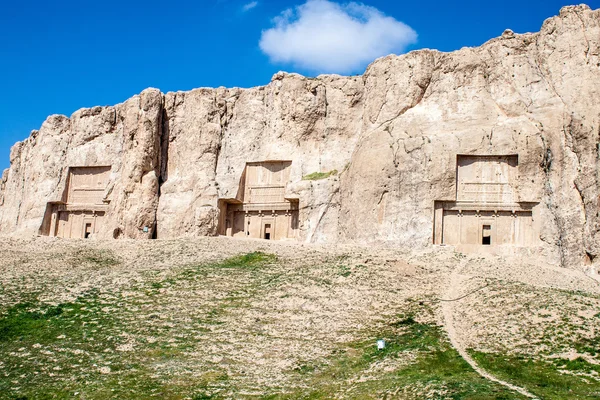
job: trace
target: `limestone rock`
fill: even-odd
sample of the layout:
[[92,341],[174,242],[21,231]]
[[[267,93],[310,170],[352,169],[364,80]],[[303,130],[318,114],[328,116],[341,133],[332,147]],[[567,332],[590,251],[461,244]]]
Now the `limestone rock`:
[[[362,76],[346,77],[325,74],[314,79],[280,72],[266,86],[247,89],[206,88],[165,94],[151,88],[119,105],[78,110],[70,117],[51,115],[37,132],[11,149],[11,168],[4,173],[0,186],[0,231],[4,234],[39,234],[48,230],[49,202],[64,208],[70,167],[111,166],[111,172],[104,196],[106,213],[97,237],[148,238],[172,238],[222,233],[223,216],[222,201],[240,202],[246,164],[269,161],[292,161],[284,197],[298,202],[297,240],[309,242],[386,243],[393,246],[426,247],[434,243],[434,202],[456,200],[457,155],[518,155],[518,202],[535,202],[536,252],[541,252],[554,262],[568,267],[591,263],[600,252],[600,186],[599,177],[600,113],[600,12],[583,5],[562,8],[559,16],[548,19],[537,34],[515,34],[511,30],[477,48],[464,48],[451,54],[426,49],[375,60]],[[321,180],[303,180],[308,174],[337,170]]]

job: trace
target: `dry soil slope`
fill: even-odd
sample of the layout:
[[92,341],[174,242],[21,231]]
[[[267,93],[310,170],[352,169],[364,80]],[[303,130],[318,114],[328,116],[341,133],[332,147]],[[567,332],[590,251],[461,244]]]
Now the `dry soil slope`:
[[[449,292],[467,296],[452,303],[453,329],[464,349],[485,370],[542,398],[592,398],[600,392],[598,345],[600,324],[598,284],[580,273],[494,257],[467,256],[444,249],[420,253],[403,253],[392,249],[288,244],[205,238],[190,240],[140,242],[128,241],[94,242],[39,239],[27,241],[1,240],[0,272],[0,397],[176,398],[520,398],[519,394],[479,376],[456,352],[447,337],[442,304]],[[388,343],[385,351],[376,351],[375,341],[384,338]],[[460,274],[460,286],[450,287],[451,277]]]

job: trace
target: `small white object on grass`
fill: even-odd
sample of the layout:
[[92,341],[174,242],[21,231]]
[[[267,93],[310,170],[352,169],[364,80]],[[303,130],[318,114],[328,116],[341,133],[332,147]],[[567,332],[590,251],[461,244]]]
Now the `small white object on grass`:
[[386,345],[386,344],[385,340],[378,340],[377,343],[378,350],[382,350],[385,349]]

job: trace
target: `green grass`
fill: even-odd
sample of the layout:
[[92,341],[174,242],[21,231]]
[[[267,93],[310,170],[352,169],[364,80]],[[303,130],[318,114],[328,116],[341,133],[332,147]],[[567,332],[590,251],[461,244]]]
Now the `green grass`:
[[532,393],[544,399],[598,399],[600,395],[600,383],[595,379],[584,376],[593,372],[600,372],[600,366],[589,363],[581,358],[572,361],[561,359],[548,360],[536,359],[522,355],[507,355],[495,353],[487,353],[471,351],[471,354],[481,367],[503,379],[520,386],[524,387]]
[[580,353],[588,354],[592,356],[596,356],[600,355],[600,336],[589,338],[581,338],[576,341],[572,346]]
[[[18,304],[10,308],[0,319],[0,359],[3,367],[0,371],[0,399],[40,399],[84,397],[88,399],[134,399],[143,398],[182,399],[207,387],[208,381],[202,378],[197,381],[184,382],[165,380],[156,376],[153,366],[162,363],[178,362],[185,359],[186,346],[174,347],[165,340],[146,346],[130,353],[115,352],[119,334],[126,333],[130,327],[119,324],[117,319],[101,311],[106,305],[95,294],[81,297],[73,302],[55,305],[31,302]],[[109,374],[102,373],[101,366],[110,368]],[[221,374],[215,378],[222,383],[226,378]]]
[[186,268],[182,273],[185,276],[192,276],[197,273],[207,273],[213,271],[226,270],[251,271],[263,268],[277,261],[277,257],[274,255],[261,252],[253,252],[228,258],[220,262],[208,264],[203,264]]
[[[105,337],[101,332],[112,328],[113,321],[111,317],[101,311],[103,305],[99,301],[96,293],[92,292],[79,297],[76,301],[53,305],[43,303],[34,298],[8,308],[0,317],[0,335],[1,357],[5,366],[3,372],[12,379],[0,379],[0,397],[43,398],[64,397],[70,388],[76,388],[81,377],[73,377],[69,384],[57,384],[56,379],[68,376],[73,370],[72,365],[80,362],[72,360],[66,349],[78,349],[78,358],[84,363],[93,363],[102,358],[97,356],[110,344],[111,338]],[[90,377],[100,373],[90,371]],[[52,376],[57,378],[47,379]]]
[[[313,390],[304,390],[286,394],[274,394],[264,398],[277,399],[323,399],[338,398],[361,399],[382,398],[388,395],[397,396],[391,398],[410,398],[419,399],[426,398],[425,391],[431,392],[428,398],[461,399],[519,399],[521,396],[482,378],[477,374],[471,368],[449,344],[441,328],[435,325],[418,323],[411,315],[402,317],[389,325],[389,330],[360,342],[350,343],[334,352],[327,362],[315,365],[307,364],[299,366],[295,370],[301,380]],[[376,372],[370,379],[362,381],[355,380],[374,366],[386,362],[392,366],[397,365],[396,370]],[[386,341],[386,347],[383,351],[376,348],[376,340],[383,337]],[[353,385],[347,384],[354,379]]]
[[340,265],[339,267],[338,265],[339,270],[338,274],[343,277],[349,277],[352,273],[352,271],[350,267],[344,265]]
[[334,176],[338,174],[338,170],[331,170],[333,171],[325,172],[316,172],[306,175],[301,179],[304,180],[313,181],[322,180],[328,178],[331,176]]
[[[190,354],[200,344],[191,338],[224,324],[224,318],[232,309],[249,307],[248,301],[259,291],[267,288],[272,277],[261,270],[278,260],[275,256],[260,251],[231,257],[223,261],[175,269],[160,280],[156,280],[156,274],[149,274],[144,281],[127,288],[130,293],[126,298],[120,293],[103,293],[98,290],[91,291],[70,302],[50,304],[40,301],[37,294],[23,292],[18,295],[22,301],[0,312],[0,399],[31,399],[84,397],[88,399],[128,399],[149,398],[172,399],[197,398],[214,398],[230,378],[216,366],[191,377],[179,378],[172,368],[180,368],[190,362]],[[176,289],[193,296],[195,290],[205,287],[205,277],[231,279],[232,287],[225,292],[217,292],[209,307],[202,303],[195,311],[196,317],[189,320],[181,319],[170,325],[162,324],[161,311],[169,308],[173,300],[161,291]],[[79,251],[72,256],[71,262],[100,269],[113,267],[120,262],[108,251]],[[117,349],[128,335],[139,337],[154,336],[155,342],[136,343],[134,351],[121,352]],[[138,315],[140,309],[146,309],[146,316],[142,318]]]
[[259,268],[271,263],[277,262],[277,257],[274,255],[261,252],[253,252],[251,253],[245,254],[229,258],[219,263],[213,265],[217,268],[227,269],[230,268]]
[[20,303],[8,309],[4,318],[0,319],[0,343],[17,339],[21,341],[34,335],[39,336],[40,332],[50,333],[55,330],[49,328],[54,325],[59,325],[62,321],[61,315],[63,314],[65,307],[73,306],[68,304],[55,306],[36,307],[33,303]]
[[210,275],[221,274],[226,271],[233,276],[251,273],[255,279],[260,273],[263,270],[271,264],[277,262],[277,258],[274,254],[269,254],[258,251],[231,257],[219,262],[214,263],[188,266],[184,268],[172,277],[165,279],[160,282],[151,282],[151,289],[158,289],[176,285],[178,281],[186,280],[189,281],[196,281]]
[[[224,323],[223,317],[233,308],[248,307],[256,291],[267,290],[268,275],[255,275],[275,260],[274,256],[262,253],[251,253],[230,258],[221,262],[196,267],[199,280],[190,280],[187,276],[168,277],[162,282],[149,282],[140,287],[140,299],[127,299],[118,295],[90,292],[73,301],[56,305],[46,304],[33,298],[10,308],[0,316],[0,387],[0,398],[66,398],[84,396],[89,399],[126,399],[149,398],[174,399],[220,399],[245,391],[244,381],[234,380],[216,366],[179,378],[176,370],[162,376],[157,368],[185,366],[198,343],[187,336],[172,342],[173,337],[184,329],[190,329],[194,336],[210,331],[212,325]],[[360,399],[377,398],[403,390],[402,398],[421,398],[422,392],[445,393],[443,398],[458,399],[514,399],[520,397],[479,377],[460,357],[449,344],[441,327],[421,322],[411,313],[382,324],[380,328],[360,335],[362,340],[343,344],[332,343],[331,356],[315,361],[306,362],[288,371],[292,382],[300,384],[302,388],[264,388],[264,398],[281,399],[326,399],[337,397]],[[243,285],[235,287],[202,312],[204,316],[201,320],[185,322],[186,326],[154,327],[142,321],[131,324],[132,309],[141,306],[144,300],[159,310],[170,299],[160,297],[159,293],[145,293],[146,287],[169,288],[176,286],[193,287],[204,282],[199,271],[208,274],[241,274]],[[123,353],[113,351],[120,342],[119,335],[135,333],[136,329],[159,339],[152,343],[137,343],[135,351]],[[388,363],[394,368],[376,373],[366,381],[356,380],[379,363]],[[376,349],[376,340],[384,337],[388,345],[382,352]],[[110,367],[110,374],[102,373],[99,367]]]
[[[253,382],[242,371],[248,367],[227,355],[227,346],[244,346],[247,338],[264,338],[266,342],[277,328],[269,319],[275,320],[262,300],[265,294],[291,284],[336,287],[335,281],[351,281],[359,278],[364,266],[347,266],[343,257],[317,267],[319,273],[312,276],[295,267],[287,270],[276,267],[277,257],[262,251],[239,255],[217,262],[147,271],[117,290],[99,287],[72,300],[57,304],[46,303],[38,293],[18,292],[19,302],[0,310],[0,399],[55,399],[84,397],[88,399],[196,399],[245,398],[281,399],[377,399],[381,398],[482,400],[487,399],[522,399],[520,395],[479,377],[451,346],[442,327],[432,324],[434,312],[422,299],[409,299],[404,306],[397,306],[407,314],[375,321],[350,333],[357,339],[350,342],[330,342],[325,356],[312,359],[308,356],[282,372],[289,379],[271,387],[262,382]],[[546,399],[591,399],[600,392],[599,384],[588,376],[600,368],[583,359],[543,361],[498,354],[472,353],[483,368]],[[83,252],[75,257],[87,267],[112,268],[120,261],[109,252]],[[598,339],[582,339],[573,344],[582,354],[595,355]],[[202,350],[222,342],[226,347],[211,354]],[[382,352],[375,347],[377,339],[385,339],[387,346]],[[235,327],[236,319],[248,314],[254,317]],[[133,338],[134,350],[118,350]],[[206,354],[222,356],[224,360],[208,361]],[[229,343],[227,335],[232,332],[238,335]],[[295,350],[290,346],[290,358]],[[282,298],[291,292],[283,291]]]
[[592,372],[600,373],[600,365],[596,364],[592,364],[587,361],[581,357],[579,357],[573,360],[563,359],[554,360],[554,364],[560,369],[571,371],[581,372],[588,373],[594,373]]
[[82,264],[86,264],[91,265],[97,268],[105,268],[117,266],[121,263],[118,259],[112,252],[108,250],[86,249],[74,253],[74,258],[73,262],[74,266],[78,266]]
[[[118,324],[117,320],[109,313],[101,311],[107,305],[93,292],[70,302],[57,305],[50,305],[34,301],[15,305],[2,315],[0,322],[0,353],[4,366],[0,380],[0,398],[15,399],[40,399],[84,397],[88,399],[115,399],[138,398],[154,394],[162,398],[181,398],[181,387],[154,377],[149,364],[170,359],[179,355],[175,349],[144,350],[137,354],[120,354],[114,351],[120,333],[127,332],[127,328]],[[110,374],[102,373],[101,367],[110,368]]]

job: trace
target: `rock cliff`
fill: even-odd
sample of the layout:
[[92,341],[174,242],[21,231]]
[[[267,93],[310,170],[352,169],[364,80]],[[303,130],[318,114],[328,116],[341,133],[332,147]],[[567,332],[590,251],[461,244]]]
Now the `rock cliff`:
[[[48,214],[48,204],[64,197],[69,167],[112,166],[105,195],[107,211],[99,237],[166,238],[218,234],[220,221],[219,199],[237,197],[246,163],[270,160],[292,160],[286,196],[298,198],[299,210],[297,239],[305,242],[382,243],[413,248],[431,246],[434,231],[434,201],[456,199],[457,155],[518,155],[518,201],[539,203],[534,214],[538,242],[530,252],[542,252],[558,264],[565,266],[592,265],[600,251],[599,165],[600,144],[600,11],[582,5],[561,8],[560,15],[546,20],[538,33],[516,34],[508,30],[480,47],[445,53],[427,49],[375,60],[362,76],[347,77],[328,75],[311,78],[278,72],[267,86],[248,89],[203,89],[165,94],[151,88],[119,105],[78,110],[70,117],[52,115],[26,140],[13,146],[10,167],[3,175],[0,190],[0,233],[5,234],[39,234]],[[303,180],[306,174],[339,171],[322,180]]]

